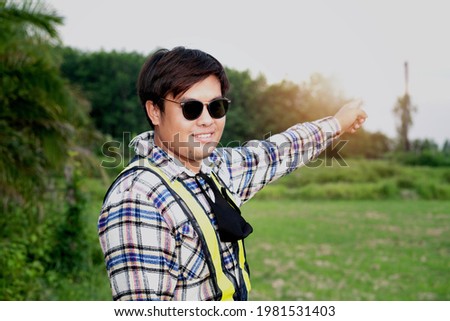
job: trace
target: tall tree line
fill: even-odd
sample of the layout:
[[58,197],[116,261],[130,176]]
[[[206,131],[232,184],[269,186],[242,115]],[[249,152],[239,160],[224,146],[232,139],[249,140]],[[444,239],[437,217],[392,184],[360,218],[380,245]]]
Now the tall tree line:
[[99,172],[97,160],[90,151],[92,145],[97,145],[101,137],[92,124],[89,115],[89,104],[60,73],[61,54],[57,47],[62,46],[55,27],[63,23],[63,18],[40,2],[22,1],[0,1],[0,72],[1,78],[0,97],[0,196],[2,212],[0,218],[0,300],[45,299],[59,299],[54,292],[60,281],[76,282],[79,277],[79,271],[90,262],[90,250],[85,243],[83,200],[84,196],[79,185],[79,177],[87,173],[86,168],[96,169],[91,173]]
[[130,53],[113,51],[109,52],[84,52],[70,48],[62,48],[62,57],[61,72],[69,81],[81,91],[92,107],[90,114],[96,127],[102,132],[116,138],[121,138],[123,132],[129,132],[138,133],[147,129],[148,125],[140,108],[135,85],[140,68],[145,60],[145,56],[134,52]]
[[[281,131],[299,122],[309,121],[334,114],[347,99],[333,87],[332,81],[319,74],[314,74],[306,81],[301,84],[285,81],[269,85],[263,75],[253,76],[248,70],[242,71],[226,68],[231,86],[228,96],[232,101],[221,143],[224,147],[240,145],[251,139],[260,139]],[[138,100],[136,92],[136,77],[147,56],[133,52],[85,52],[72,48],[64,48],[62,52],[63,60],[61,67],[63,74],[75,86],[79,87],[91,104],[92,109],[90,114],[97,128],[104,134],[121,141],[125,133],[132,133],[128,137],[150,129]],[[349,155],[379,157],[389,149],[389,139],[381,133],[373,134],[364,132],[355,140],[364,140],[364,146],[372,151],[366,152],[355,142],[346,145],[345,152]]]

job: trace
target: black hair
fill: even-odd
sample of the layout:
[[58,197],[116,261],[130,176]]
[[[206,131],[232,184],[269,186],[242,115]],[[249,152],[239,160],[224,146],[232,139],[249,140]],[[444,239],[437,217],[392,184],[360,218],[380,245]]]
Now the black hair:
[[151,127],[153,126],[145,107],[147,101],[151,101],[159,107],[162,112],[164,111],[164,103],[160,100],[170,94],[175,97],[185,92],[196,83],[203,80],[212,75],[216,76],[220,83],[223,97],[229,88],[229,82],[222,64],[215,58],[209,54],[197,49],[188,49],[184,47],[176,47],[171,50],[165,49],[159,49],[148,58],[142,67],[138,78],[137,89],[140,101]]

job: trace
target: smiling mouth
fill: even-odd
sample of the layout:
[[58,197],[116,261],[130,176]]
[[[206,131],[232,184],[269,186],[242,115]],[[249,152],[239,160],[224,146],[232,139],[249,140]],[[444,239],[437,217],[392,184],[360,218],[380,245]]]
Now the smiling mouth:
[[195,134],[193,135],[195,139],[196,140],[202,142],[210,142],[211,138],[212,138],[214,133],[204,133],[200,134]]

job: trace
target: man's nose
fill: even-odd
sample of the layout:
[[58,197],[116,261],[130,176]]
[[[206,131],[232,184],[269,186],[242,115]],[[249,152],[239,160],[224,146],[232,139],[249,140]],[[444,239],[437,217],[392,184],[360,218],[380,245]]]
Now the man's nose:
[[211,116],[207,107],[209,106],[205,103],[203,105],[203,109],[202,113],[198,119],[198,124],[202,126],[206,126],[211,125],[214,121],[214,120]]

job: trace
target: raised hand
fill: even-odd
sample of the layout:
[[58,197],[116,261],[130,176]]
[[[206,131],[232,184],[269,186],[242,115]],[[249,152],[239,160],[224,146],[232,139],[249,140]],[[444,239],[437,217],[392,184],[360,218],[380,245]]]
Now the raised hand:
[[362,100],[355,100],[348,103],[341,107],[334,117],[337,119],[341,126],[341,134],[346,132],[351,133],[355,133],[362,125],[365,121],[368,116],[365,111],[361,108],[362,106]]

